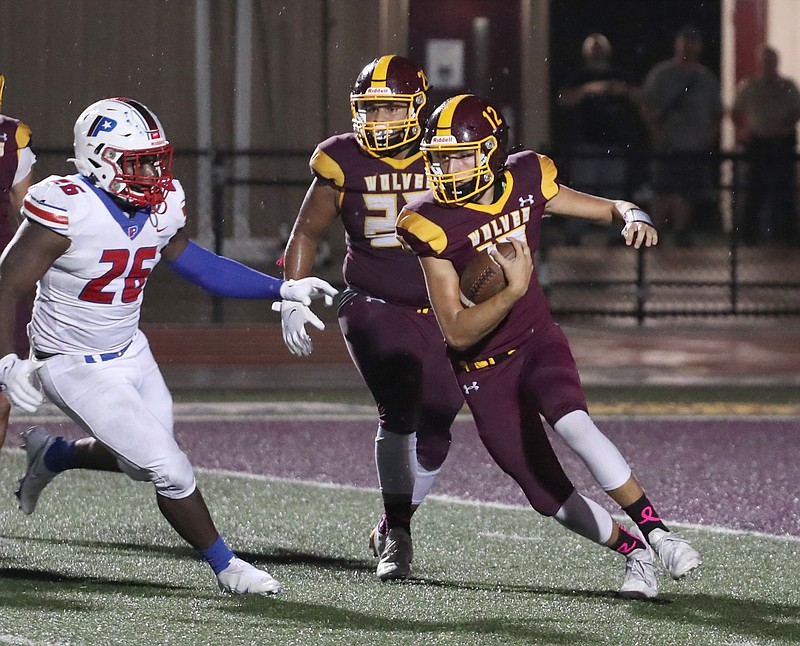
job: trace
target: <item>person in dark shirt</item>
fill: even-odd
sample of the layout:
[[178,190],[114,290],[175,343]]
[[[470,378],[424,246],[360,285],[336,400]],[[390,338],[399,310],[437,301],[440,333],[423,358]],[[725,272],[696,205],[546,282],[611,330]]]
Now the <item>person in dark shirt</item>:
[[[579,190],[621,198],[630,191],[632,180],[629,155],[641,147],[644,129],[639,115],[638,90],[631,74],[611,64],[612,46],[604,34],[594,33],[585,38],[582,48],[583,66],[572,73],[558,96],[558,104],[562,111],[570,185]],[[564,231],[567,244],[578,244],[589,225],[574,219],[561,220]]]
[[651,207],[656,224],[672,230],[675,246],[687,247],[693,244],[691,233],[696,207],[715,194],[717,167],[714,154],[719,149],[720,123],[722,108],[719,80],[711,70],[700,62],[703,49],[702,35],[696,27],[687,24],[678,31],[674,40],[673,58],[657,63],[646,75],[642,88],[642,112],[651,134],[652,148],[655,155],[651,169],[650,179],[654,194]]
[[737,127],[737,138],[742,145],[747,158],[746,188],[744,195],[740,233],[742,241],[748,245],[764,242],[799,243],[800,239],[795,196],[796,186],[796,125],[800,117],[800,93],[794,81],[779,74],[779,59],[777,51],[770,47],[762,47],[759,53],[759,70],[756,76],[742,80],[738,88],[731,114]]
[[[450,447],[450,427],[464,401],[447,361],[445,344],[431,309],[418,261],[403,250],[395,235],[395,219],[403,205],[428,191],[419,143],[428,109],[428,84],[424,71],[407,58],[387,54],[372,61],[359,73],[350,96],[354,132],[331,137],[318,145],[309,162],[314,178],[298,214],[284,254],[284,271],[286,278],[301,278],[311,273],[321,239],[339,217],[344,225],[347,247],[343,269],[346,285],[337,316],[349,353],[377,404],[379,421],[375,443],[375,459],[385,514],[370,535],[370,548],[379,559],[376,572],[380,580],[403,579],[411,575],[411,517],[433,485]],[[305,307],[286,302],[282,304],[283,334],[289,350],[300,357],[311,353],[313,346],[304,324],[314,315]]]
[[[485,446],[501,468],[515,479],[536,511],[554,518],[569,529],[626,555],[626,570],[620,595],[649,598],[658,593],[649,543],[673,578],[681,578],[701,564],[699,555],[688,542],[674,535],[661,520],[619,451],[592,421],[566,336],[554,321],[533,269],[532,254],[539,246],[542,217],[546,214],[566,215],[605,224],[621,221],[624,242],[636,248],[657,244],[658,235],[648,215],[631,202],[615,201],[579,192],[559,184],[553,161],[530,150],[507,155],[508,127],[497,106],[475,95],[458,95],[439,106],[428,122],[421,146],[433,192],[407,205],[398,218],[397,231],[404,243],[420,257],[431,302],[447,343],[452,365]],[[598,483],[635,523],[644,541],[613,521],[605,510],[577,492],[562,470],[545,433],[540,414],[582,459]],[[517,254],[512,261],[493,253],[505,275],[508,285],[490,299],[469,308],[461,303],[459,275],[480,251],[502,241],[512,242]]]

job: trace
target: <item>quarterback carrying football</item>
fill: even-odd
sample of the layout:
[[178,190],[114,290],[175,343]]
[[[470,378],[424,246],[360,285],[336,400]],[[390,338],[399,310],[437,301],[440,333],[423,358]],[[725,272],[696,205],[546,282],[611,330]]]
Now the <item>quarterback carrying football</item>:
[[[475,95],[460,95],[443,102],[428,121],[421,146],[433,193],[407,205],[398,218],[398,235],[420,257],[431,301],[450,350],[452,365],[474,417],[481,438],[495,462],[518,482],[533,507],[573,531],[626,556],[626,570],[620,590],[622,597],[651,598],[658,594],[651,547],[674,579],[683,577],[700,564],[699,553],[665,526],[619,451],[593,423],[566,337],[553,319],[533,269],[532,254],[539,242],[541,218],[547,214],[569,215],[600,223],[621,222],[624,242],[635,247],[656,245],[658,237],[648,215],[632,203],[580,193],[558,183],[553,161],[530,150],[508,155],[508,126],[497,106]],[[634,522],[643,539],[617,524],[601,506],[577,492],[565,475],[544,432],[541,414],[583,461],[597,482]],[[516,253],[512,260],[494,251],[490,252],[505,274],[507,286],[483,302],[467,308],[460,300],[460,274],[480,251],[500,241],[512,242]]]
[[[31,377],[35,372],[46,396],[90,436],[73,442],[54,437],[35,426],[24,434],[28,465],[17,492],[21,511],[32,514],[44,487],[61,471],[77,468],[123,472],[133,479],[153,483],[159,509],[178,534],[200,552],[213,570],[221,590],[233,593],[275,594],[282,588],[270,574],[236,557],[219,535],[196,483],[192,466],[173,436],[172,400],[143,333],[138,328],[144,288],[155,265],[163,258],[177,274],[217,295],[227,297],[290,300],[308,305],[315,297],[331,301],[337,290],[316,277],[291,282],[268,276],[191,243],[185,231],[184,191],[171,170],[173,150],[156,115],[136,100],[112,97],[90,105],[77,119],[74,130],[74,161],[78,174],[49,177],[30,188],[21,209],[25,219],[0,264],[0,381],[13,404],[25,411],[34,413],[44,397]],[[13,351],[14,304],[38,285],[30,331],[31,359],[22,359]]]

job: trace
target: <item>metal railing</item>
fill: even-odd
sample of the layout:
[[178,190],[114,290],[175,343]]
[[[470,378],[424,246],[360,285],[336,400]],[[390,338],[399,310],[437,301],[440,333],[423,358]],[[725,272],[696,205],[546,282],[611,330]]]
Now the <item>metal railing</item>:
[[[742,154],[719,154],[701,157],[715,169],[714,180],[696,211],[692,246],[675,246],[665,228],[659,248],[637,251],[610,242],[608,233],[595,228],[585,231],[579,245],[569,242],[557,226],[547,220],[543,225],[543,240],[537,259],[537,273],[548,294],[554,314],[561,319],[584,317],[626,317],[642,323],[648,319],[672,317],[779,317],[800,315],[800,249],[797,239],[755,243],[742,239],[747,160]],[[308,151],[255,150],[246,152],[177,150],[175,166],[198,167],[203,159],[209,161],[211,249],[237,257],[230,238],[231,221],[225,217],[237,188],[248,187],[270,196],[281,192],[283,203],[279,206],[272,205],[273,199],[265,198],[262,212],[244,216],[256,221],[280,244],[280,231],[292,222],[310,180],[307,167]],[[631,173],[622,185],[606,182],[601,186],[580,185],[580,190],[630,199],[649,209],[657,198],[649,190],[645,173]],[[63,161],[71,151],[44,149],[36,150],[41,163],[57,159],[63,174]],[[569,184],[568,170],[577,157],[556,157],[562,180]],[[342,284],[339,263],[333,262],[321,275],[335,283]],[[655,158],[641,155],[625,155],[632,168],[640,170]],[[211,322],[222,322],[226,318],[219,300],[211,300]],[[236,159],[248,158],[250,173],[244,177],[236,177]],[[334,259],[344,252],[342,241],[332,240]],[[620,159],[606,155],[582,157],[587,159]]]

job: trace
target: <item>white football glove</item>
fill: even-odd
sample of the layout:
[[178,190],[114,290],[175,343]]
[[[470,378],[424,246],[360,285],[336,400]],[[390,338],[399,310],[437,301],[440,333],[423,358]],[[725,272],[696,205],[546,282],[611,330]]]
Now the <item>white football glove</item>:
[[283,300],[295,301],[307,306],[311,304],[312,299],[323,298],[326,306],[333,305],[333,297],[339,292],[334,287],[324,280],[314,277],[307,277],[297,280],[287,280],[280,286],[280,295]]
[[44,398],[42,392],[31,382],[31,375],[39,367],[38,363],[31,360],[21,360],[14,352],[0,358],[0,382],[4,387],[5,392],[12,404],[29,413],[34,413],[43,402]]
[[298,302],[285,300],[273,303],[272,309],[281,313],[282,330],[284,343],[292,354],[302,357],[310,355],[313,350],[313,342],[305,328],[305,324],[309,323],[321,331],[325,329],[324,323],[305,305]]

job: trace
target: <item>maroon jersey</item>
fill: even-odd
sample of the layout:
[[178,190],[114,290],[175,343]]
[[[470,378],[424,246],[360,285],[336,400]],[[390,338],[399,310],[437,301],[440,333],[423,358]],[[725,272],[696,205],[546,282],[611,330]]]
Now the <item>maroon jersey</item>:
[[364,152],[358,144],[353,133],[330,137],[316,147],[310,162],[311,170],[318,176],[330,182],[341,191],[339,211],[346,233],[346,254],[343,265],[343,273],[346,284],[360,292],[397,304],[424,307],[429,304],[423,275],[417,258],[403,249],[396,236],[395,224],[398,214],[407,203],[422,196],[427,190],[423,159],[419,152],[403,160],[387,157],[374,157]]
[[[525,236],[533,254],[539,244],[542,218],[547,200],[551,199],[559,190],[556,167],[550,159],[531,151],[509,155],[502,193],[492,204],[484,205],[473,203],[455,207],[447,207],[436,204],[431,193],[407,206],[400,215],[397,225],[397,233],[418,256],[448,259],[459,274],[479,251],[492,244],[509,238]],[[552,326],[553,322],[545,296],[534,271],[527,293],[513,307],[507,316],[493,332],[469,349],[461,353],[450,352],[455,360],[473,361],[495,356],[517,347],[529,336]]]
[[9,191],[12,186],[18,166],[18,150],[29,145],[30,139],[30,130],[27,125],[7,116],[0,115],[0,244],[5,245],[13,236],[17,228],[17,222],[9,217],[10,200]]

